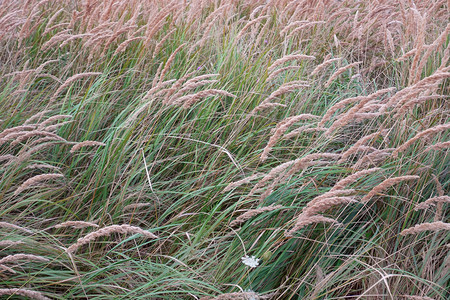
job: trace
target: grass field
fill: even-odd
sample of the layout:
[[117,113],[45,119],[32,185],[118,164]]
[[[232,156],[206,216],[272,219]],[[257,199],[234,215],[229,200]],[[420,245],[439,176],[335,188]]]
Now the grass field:
[[0,0],[0,299],[426,299],[445,300],[450,298],[450,155],[450,79],[450,4],[448,0],[399,1],[317,0],[197,0],[185,1],[129,0]]

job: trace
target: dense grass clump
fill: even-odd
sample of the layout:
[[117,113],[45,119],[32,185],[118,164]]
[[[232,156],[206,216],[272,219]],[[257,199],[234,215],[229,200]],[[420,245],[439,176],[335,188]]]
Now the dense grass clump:
[[450,237],[449,80],[450,7],[448,1],[393,1],[322,0],[276,1],[256,0],[128,1],[110,0],[62,1],[0,0],[0,297],[19,299],[449,299]]

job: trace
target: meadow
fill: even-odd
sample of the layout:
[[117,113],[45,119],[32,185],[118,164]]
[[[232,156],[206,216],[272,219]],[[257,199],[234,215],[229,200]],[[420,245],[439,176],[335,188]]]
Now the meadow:
[[450,140],[450,65],[450,0],[373,0],[190,0],[159,1],[155,0],[0,0],[0,299],[330,299],[378,299],[445,300],[450,298]]

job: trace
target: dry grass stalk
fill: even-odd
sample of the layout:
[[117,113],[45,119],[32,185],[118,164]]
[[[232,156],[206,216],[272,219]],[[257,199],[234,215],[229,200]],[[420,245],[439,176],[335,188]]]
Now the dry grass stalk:
[[403,236],[410,234],[416,234],[420,233],[424,231],[433,231],[446,230],[450,230],[450,223],[446,223],[439,221],[435,221],[437,222],[428,223],[424,223],[418,224],[413,227],[404,230],[399,234]]
[[26,297],[30,299],[41,300],[52,300],[40,292],[22,288],[6,288],[4,289],[0,289],[0,296],[6,296],[4,295],[11,296],[16,296],[14,295],[22,296]]
[[77,242],[65,250],[69,253],[74,253],[78,248],[100,237],[108,236],[114,233],[131,234],[140,234],[144,236],[153,239],[159,238],[153,234],[138,227],[132,226],[125,224],[121,225],[113,225],[106,227],[102,228],[83,237],[77,240]]
[[389,178],[385,180],[378,185],[373,188],[370,192],[361,199],[361,202],[364,203],[368,202],[372,197],[380,193],[393,185],[406,180],[413,180],[420,179],[420,176],[414,175],[408,175],[404,176],[401,176],[397,177]]
[[300,214],[297,219],[295,224],[293,228],[285,234],[288,237],[292,237],[295,232],[309,225],[317,223],[332,223],[338,225],[340,225],[340,223],[334,219],[322,216],[323,215],[318,215],[312,216]]
[[6,222],[0,222],[0,228],[9,228],[18,230],[23,231],[27,233],[32,234],[33,232],[27,228],[21,227],[17,225]]
[[422,131],[418,133],[412,138],[397,148],[392,154],[394,158],[398,157],[399,153],[405,150],[412,144],[418,140],[430,135],[433,134],[433,135],[445,130],[450,129],[450,123],[448,124],[444,124],[433,127]]
[[345,187],[353,183],[362,177],[371,174],[383,170],[380,168],[370,168],[372,169],[361,170],[340,180],[334,185],[330,191],[342,190]]
[[343,153],[341,158],[338,162],[338,163],[342,163],[350,156],[358,151],[358,149],[369,141],[379,136],[383,136],[384,137],[389,132],[386,130],[381,130],[365,136],[360,139],[353,145],[347,150]]
[[414,210],[417,211],[421,209],[426,209],[439,203],[450,203],[450,196],[436,196],[438,197],[433,197],[428,199],[424,202],[417,204]]
[[420,72],[420,70],[417,70],[417,67],[422,50],[425,43],[426,23],[427,20],[426,15],[422,16],[418,10],[414,8],[410,9],[414,14],[416,21],[417,31],[417,35],[415,41],[415,49],[418,49],[415,53],[413,61],[410,68],[409,77],[408,75],[409,81],[409,85],[416,83],[415,79],[416,77],[416,72]]
[[300,54],[290,54],[292,55],[287,55],[273,62],[269,68],[268,67],[268,72],[271,73],[279,66],[285,63],[286,62],[290,61],[309,60],[313,60],[317,59],[313,56]]
[[84,147],[86,147],[91,146],[89,147],[96,146],[106,146],[106,144],[101,142],[95,141],[84,141],[76,144],[71,148],[70,153],[73,153]]
[[15,196],[27,189],[34,187],[40,183],[44,181],[54,180],[55,179],[60,178],[64,178],[65,177],[61,174],[52,173],[48,174],[43,174],[37,175],[25,181],[22,185],[18,187],[14,193]]
[[272,148],[286,131],[287,131],[289,127],[298,122],[302,120],[308,120],[318,118],[318,116],[310,114],[303,114],[291,117],[285,119],[277,125],[271,136],[267,145],[264,149],[261,155],[260,160],[261,161],[265,161],[268,157],[268,155]]
[[227,192],[233,189],[242,185],[250,183],[251,181],[256,179],[259,178],[265,174],[259,173],[252,175],[245,178],[241,180],[234,182],[232,182],[226,186],[222,192]]
[[316,25],[322,24],[326,24],[326,22],[324,21],[313,21],[300,25],[293,30],[287,35],[286,39],[291,39],[296,34],[300,31],[306,28]]
[[97,76],[103,74],[100,72],[85,72],[87,73],[82,73],[74,75],[68,78],[57,90],[53,95],[50,100],[50,103],[54,102],[59,94],[72,83],[77,80],[79,79],[88,77],[93,76]]
[[343,73],[349,69],[350,69],[362,63],[362,61],[359,61],[340,68],[334,73],[332,75],[325,84],[325,88],[328,88],[333,82],[333,81]]
[[56,225],[53,227],[58,228],[71,227],[77,229],[79,229],[89,227],[94,227],[98,228],[100,226],[95,223],[82,221],[68,221]]
[[431,100],[448,98],[450,96],[442,95],[429,95],[425,96],[420,96],[420,97],[405,101],[402,101],[402,104],[395,108],[395,110],[398,110],[397,115],[396,113],[395,118],[399,118],[404,114],[417,105],[425,102]]
[[17,254],[9,255],[1,259],[0,260],[0,264],[13,263],[14,263],[20,260],[32,261],[43,262],[47,262],[50,260],[44,257],[30,254],[24,254],[20,253],[22,254]]
[[[307,155],[305,157],[298,159],[296,159],[292,167],[287,173],[285,177],[288,177],[292,175],[305,168],[315,164],[313,160],[326,159],[336,161],[340,158],[340,154],[330,153],[315,153]],[[319,161],[319,163],[323,163],[323,161]]]
[[249,219],[264,212],[267,212],[283,208],[283,206],[281,205],[270,205],[272,206],[263,207],[249,210],[230,223],[230,227],[234,227],[240,225]]

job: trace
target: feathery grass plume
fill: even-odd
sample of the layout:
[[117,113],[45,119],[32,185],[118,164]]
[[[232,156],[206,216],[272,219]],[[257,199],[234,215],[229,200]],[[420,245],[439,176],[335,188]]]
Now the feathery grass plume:
[[326,24],[326,22],[324,21],[308,21],[310,22],[300,25],[293,30],[287,35],[286,39],[288,40],[292,38],[298,32],[304,29],[315,25]]
[[270,66],[268,69],[269,74],[275,71],[276,68],[286,62],[290,61],[309,60],[315,60],[316,58],[315,56],[300,54],[291,54],[283,57],[274,61]]
[[[27,139],[38,136],[49,137],[53,138],[59,141],[66,142],[68,141],[54,133],[53,133],[41,130],[31,130],[33,131],[28,131],[22,132],[24,133],[19,132],[16,134],[20,134],[15,140],[11,142],[12,147],[13,146],[17,145]],[[6,139],[9,137],[7,136],[4,138]]]
[[328,67],[330,65],[334,62],[342,60],[342,58],[331,58],[333,59],[328,59],[323,62],[316,67],[311,73],[313,76],[317,74]]
[[425,42],[426,25],[427,19],[426,13],[422,16],[418,10],[412,7],[411,10],[414,14],[416,21],[417,34],[415,40],[415,49],[418,49],[415,53],[413,61],[411,65],[408,78],[409,78],[409,85],[416,83],[416,73],[421,71],[416,69],[419,61],[420,55],[423,49]]
[[352,63],[346,66],[340,68],[334,73],[332,75],[325,84],[325,88],[328,88],[333,82],[336,78],[337,78],[343,73],[349,69],[353,68],[353,67],[357,66],[363,62],[361,61],[353,63]]
[[21,260],[32,261],[43,262],[47,262],[50,260],[44,257],[30,254],[25,254],[19,253],[21,254],[17,254],[9,255],[1,259],[0,260],[0,264],[13,263],[14,263]]
[[439,47],[441,47],[446,40],[447,40],[450,33],[450,24],[447,24],[447,26],[445,29],[432,44],[428,45],[428,46],[425,52],[422,56],[420,63],[418,65],[417,70],[413,79],[413,82],[416,82],[420,80],[420,76],[424,67],[432,53]]
[[446,142],[443,142],[437,143],[433,145],[432,145],[425,150],[425,151],[436,150],[441,150],[450,148],[450,141]]
[[9,247],[13,246],[22,245],[25,243],[21,241],[6,240],[2,240],[1,242],[0,240],[0,247]]
[[171,65],[175,58],[177,54],[186,44],[187,43],[183,43],[173,51],[173,52],[169,57],[165,65],[160,74],[159,79],[158,85],[162,82]]
[[6,161],[8,162],[12,160],[15,160],[17,157],[13,155],[9,154],[5,154],[7,155],[0,155],[0,162]]
[[70,153],[73,153],[84,147],[101,146],[106,146],[106,144],[101,142],[95,141],[84,141],[76,144],[71,148]]
[[[288,82],[282,85],[276,90],[273,92],[256,107],[254,108],[250,114],[252,115],[259,111],[261,111],[264,107],[265,109],[265,105],[271,103],[272,100],[282,95],[305,87],[309,87],[310,86],[308,82],[299,80],[300,81],[296,81]],[[282,105],[278,103],[277,103],[275,104]]]
[[358,149],[369,141],[379,136],[383,136],[384,137],[387,135],[388,131],[386,130],[381,130],[365,136],[361,138],[353,145],[347,150],[346,151],[342,153],[342,156],[338,163],[343,163],[347,158],[353,154],[358,151]]
[[262,15],[264,16],[260,16],[257,18],[248,22],[239,32],[233,42],[233,46],[234,44],[235,46],[245,33],[247,29],[253,25],[257,24],[258,25],[260,24],[262,20],[269,18],[269,16],[267,15]]
[[27,166],[26,169],[51,169],[57,171],[61,170],[61,168],[59,167],[54,166],[49,164],[45,164],[46,163],[42,164],[32,164]]
[[26,297],[30,299],[39,300],[52,300],[40,292],[22,288],[3,288],[5,289],[0,289],[0,296],[5,296],[5,295],[9,296],[13,296],[17,295]]
[[436,300],[433,298],[425,296],[409,295],[400,295],[401,298],[409,300]]
[[144,37],[143,37],[137,36],[139,37],[133,37],[128,39],[124,41],[120,44],[119,45],[115,51],[113,55],[114,56],[119,54],[120,53],[124,52],[126,48],[130,43],[140,40],[144,39]]
[[409,234],[416,234],[420,233],[424,231],[433,231],[446,230],[450,230],[450,223],[445,223],[441,221],[437,221],[435,222],[418,224],[413,227],[403,230],[400,234],[400,235],[405,236]]
[[61,223],[54,226],[56,228],[73,227],[71,228],[79,229],[89,227],[94,227],[98,228],[100,226],[96,224],[97,223],[82,221],[68,221]]
[[348,185],[353,183],[362,177],[382,170],[381,168],[376,167],[374,168],[359,171],[340,180],[331,188],[330,192],[332,191],[341,190]]
[[186,95],[177,99],[171,103],[169,104],[181,105],[186,109],[190,108],[190,107],[201,99],[204,98],[211,96],[221,95],[229,97],[235,98],[236,96],[228,92],[223,90],[213,89],[209,89],[207,90],[201,91],[197,93],[193,94]]
[[[165,103],[176,102],[179,97],[182,97],[183,93],[193,90],[199,87],[203,87],[205,85],[211,85],[219,82],[219,80],[201,80],[203,81],[192,82],[189,84],[184,84],[183,87],[172,96],[172,100],[168,99],[169,100]],[[171,93],[172,87],[171,89],[167,91]],[[167,99],[168,94],[168,92],[166,95]]]
[[351,168],[355,170],[361,170],[369,167],[370,166],[376,166],[383,163],[386,159],[387,157],[391,156],[391,152],[395,150],[395,148],[385,148],[383,149],[377,150],[367,154],[361,157]]
[[287,66],[274,71],[275,72],[270,73],[270,74],[265,81],[265,82],[269,82],[273,79],[278,75],[283,72],[290,70],[298,69],[302,67],[300,66]]
[[267,182],[275,178],[284,172],[296,162],[296,160],[293,160],[286,162],[276,167],[271,169],[268,174],[267,174],[259,181],[256,184],[251,191],[250,190],[249,196],[253,195],[255,191],[265,186],[266,186]]
[[433,197],[428,199],[424,202],[417,204],[414,210],[417,211],[421,209],[426,209],[439,203],[450,203],[450,196],[436,196],[438,197]]
[[[2,270],[12,273],[12,274],[16,274],[17,272],[13,270],[13,269],[9,267],[4,265],[0,265],[0,270]],[[2,273],[1,271],[0,274]]]
[[255,209],[248,210],[248,211],[241,215],[230,223],[230,227],[234,227],[240,225],[249,219],[264,212],[267,212],[283,208],[283,206],[281,205],[272,205],[268,206]]
[[59,15],[60,13],[64,11],[64,8],[62,8],[60,9],[54,13],[52,15],[48,21],[46,25],[43,34],[42,32],[43,37],[45,35],[52,30],[51,27],[51,26],[56,19]]
[[70,115],[57,115],[53,116],[44,121],[45,122],[40,123],[37,129],[40,130],[42,130],[50,124],[51,124],[56,121],[67,119],[70,118],[68,119],[74,118]]
[[66,249],[66,253],[73,253],[80,247],[100,237],[104,236],[108,236],[114,233],[131,234],[140,234],[148,238],[155,239],[159,237],[150,232],[142,229],[138,227],[125,224],[121,225],[113,225],[99,229],[99,230],[92,232],[81,238],[77,240],[77,242]]
[[449,98],[449,96],[443,95],[429,95],[425,96],[422,96],[405,101],[402,101],[402,104],[394,109],[397,112],[394,118],[399,118],[404,114],[417,105],[425,102],[431,100]]
[[19,230],[24,232],[32,234],[33,232],[27,228],[21,227],[17,225],[6,222],[0,221],[0,228],[7,228]]
[[428,90],[431,84],[433,87],[441,82],[445,79],[450,77],[449,68],[445,68],[438,70],[433,74],[421,80],[415,84],[407,87],[399,91],[394,95],[386,101],[385,105],[380,109],[380,113],[384,113],[388,108],[392,107],[396,108],[402,105],[405,100],[408,101],[411,99],[411,95],[418,95],[421,91]]
[[393,185],[406,180],[415,180],[420,178],[420,176],[414,175],[407,175],[405,176],[401,176],[397,177],[389,178],[385,180],[376,186],[366,195],[361,199],[361,202],[364,203],[368,202],[372,197],[380,193]]
[[36,126],[34,125],[20,125],[22,126],[11,127],[13,128],[8,128],[0,132],[0,139],[1,139],[7,136],[12,133],[20,132],[24,132],[29,131],[36,129]]
[[225,293],[215,297],[203,297],[199,299],[201,300],[247,300],[258,299],[262,299],[258,294],[252,291],[246,291],[242,292],[239,292]]
[[144,207],[152,206],[154,204],[148,203],[132,203],[134,204],[130,204],[124,207],[123,206],[123,211],[132,210]]
[[84,72],[86,73],[82,73],[74,75],[68,78],[56,91],[53,95],[50,100],[50,103],[53,103],[56,99],[59,94],[72,83],[77,80],[83,78],[87,77],[94,76],[102,75],[104,73],[98,72]]
[[339,226],[341,223],[334,219],[322,216],[323,215],[317,215],[313,216],[300,214],[297,219],[295,224],[293,228],[284,235],[287,237],[293,237],[294,233],[307,226],[312,224],[319,223],[332,223]]
[[373,100],[387,93],[394,91],[396,89],[394,87],[388,88],[377,91],[369,95],[365,96],[360,96],[348,98],[342,100],[335,104],[330,108],[327,111],[320,122],[318,124],[319,128],[320,127],[324,126],[326,122],[330,120],[332,115],[339,109],[343,108],[347,105],[353,103],[367,100],[369,100],[364,103],[366,103],[369,101]]
[[52,37],[52,38],[42,45],[41,50],[41,51],[45,52],[46,51],[53,46],[63,41],[72,36],[69,32],[71,31],[69,28],[58,33]]
[[318,116],[310,114],[300,114],[302,115],[292,116],[294,117],[289,117],[278,123],[271,136],[268,143],[261,154],[260,161],[265,161],[268,157],[269,152],[270,152],[273,147],[281,137],[288,129],[289,127],[298,122],[302,120],[308,120],[318,118]]
[[175,28],[170,31],[163,37],[161,39],[156,45],[153,51],[153,54],[152,59],[155,59],[156,56],[159,52],[161,48],[166,41],[177,29]]
[[31,122],[37,121],[39,123],[41,118],[46,114],[52,111],[50,110],[45,110],[35,114],[26,120],[23,125],[26,126],[31,126],[35,127],[39,124],[31,124]]
[[450,129],[450,123],[446,124],[444,124],[429,128],[418,133],[412,138],[403,144],[398,147],[397,148],[392,154],[394,158],[397,158],[399,153],[404,151],[405,150],[412,144],[418,140],[423,138],[432,134],[436,134],[440,132],[445,130]]
[[315,164],[313,160],[324,159],[328,159],[333,161],[337,161],[340,157],[340,154],[330,153],[311,153],[313,154],[309,154],[302,158],[296,159],[291,169],[286,173],[285,178],[290,176],[305,168]]
[[235,182],[232,182],[226,186],[222,192],[227,192],[233,189],[242,185],[250,183],[251,181],[261,177],[265,174],[262,173],[257,173],[253,175],[252,175]]
[[[444,203],[442,202],[438,202],[436,206],[436,210],[434,218],[434,221],[439,221],[442,217],[443,211],[443,207]],[[441,184],[438,177],[439,176],[433,175],[433,180],[436,184],[436,187],[438,194],[439,197],[444,197],[445,193]]]
[[313,216],[319,214],[317,213],[322,213],[330,209],[335,206],[343,204],[353,203],[357,203],[358,201],[351,197],[343,197],[339,196],[337,197],[330,197],[320,198],[311,203],[307,203],[309,204],[302,210],[302,214],[306,216]]
[[34,176],[27,180],[21,185],[18,187],[14,193],[15,196],[27,189],[34,187],[40,183],[44,181],[54,180],[55,179],[60,178],[64,178],[64,175],[55,173],[52,173],[48,174],[42,174]]

